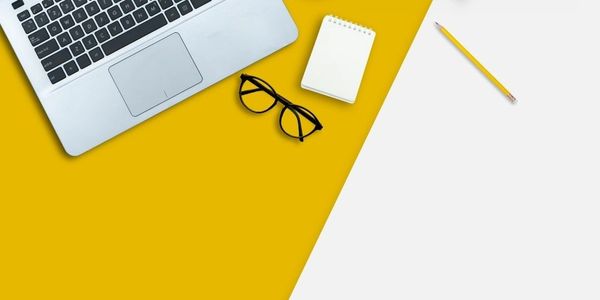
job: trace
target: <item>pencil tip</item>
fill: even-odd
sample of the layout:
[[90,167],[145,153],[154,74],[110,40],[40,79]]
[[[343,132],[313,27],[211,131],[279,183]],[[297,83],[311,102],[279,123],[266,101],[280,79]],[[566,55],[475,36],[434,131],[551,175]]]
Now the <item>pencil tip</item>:
[[434,22],[437,27],[439,28],[443,27],[437,22],[438,21]]
[[511,102],[511,103],[516,104],[517,102],[516,96],[515,98],[512,94],[508,94],[508,97]]

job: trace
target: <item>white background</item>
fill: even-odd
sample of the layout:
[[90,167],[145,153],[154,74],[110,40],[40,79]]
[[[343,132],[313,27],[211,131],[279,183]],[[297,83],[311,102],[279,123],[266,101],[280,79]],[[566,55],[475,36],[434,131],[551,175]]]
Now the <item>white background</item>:
[[[563,0],[435,0],[420,31],[293,294],[294,299],[600,299],[600,96],[599,88],[600,48],[600,0]],[[434,20],[442,23],[512,91],[520,103],[512,105],[457,51],[433,25]]]

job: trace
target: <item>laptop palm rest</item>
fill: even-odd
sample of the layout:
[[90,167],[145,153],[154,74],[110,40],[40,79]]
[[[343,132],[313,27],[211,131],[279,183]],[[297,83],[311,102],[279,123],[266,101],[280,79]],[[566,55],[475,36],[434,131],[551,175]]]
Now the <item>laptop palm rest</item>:
[[174,33],[114,65],[108,69],[131,114],[136,117],[192,87],[202,82],[203,79],[186,46],[178,33]]

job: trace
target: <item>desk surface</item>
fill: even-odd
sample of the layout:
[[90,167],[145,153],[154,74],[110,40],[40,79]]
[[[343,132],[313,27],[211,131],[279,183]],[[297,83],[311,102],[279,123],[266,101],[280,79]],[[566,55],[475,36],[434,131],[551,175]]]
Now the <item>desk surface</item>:
[[[324,124],[325,130],[300,144],[283,136],[277,129],[277,113],[257,116],[247,113],[238,102],[235,93],[239,83],[236,75],[79,158],[70,158],[63,151],[4,35],[0,39],[0,80],[5,104],[0,113],[3,143],[0,149],[1,174],[0,209],[0,298],[12,299],[41,298],[80,299],[133,298],[284,299],[290,294],[406,53],[430,2],[426,0],[365,2],[352,0],[306,1],[286,0],[301,35],[296,43],[246,70],[267,80],[289,99],[311,109]],[[328,12],[373,27],[378,35],[357,104],[350,105],[301,90],[300,81],[322,18]]]

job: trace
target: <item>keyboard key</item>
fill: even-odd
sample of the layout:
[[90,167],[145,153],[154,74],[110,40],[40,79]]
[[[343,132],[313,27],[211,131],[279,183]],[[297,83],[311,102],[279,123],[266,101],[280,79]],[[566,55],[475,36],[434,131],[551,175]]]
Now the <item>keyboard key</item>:
[[45,28],[41,28],[41,29],[29,35],[29,39],[31,43],[34,47],[49,39],[50,37],[46,29]]
[[171,7],[173,8],[168,9],[165,13],[166,16],[170,23],[178,19],[180,16],[179,12],[178,12],[176,7]]
[[42,61],[42,65],[46,71],[52,70],[53,69],[63,64],[72,58],[72,57],[68,49],[65,48],[51,55]]
[[69,47],[71,51],[71,52],[74,56],[78,56],[84,53],[85,51],[85,50],[80,41],[76,42]]
[[86,49],[89,50],[97,46],[97,42],[93,35],[88,35],[90,36],[85,37],[82,41]]
[[99,14],[95,17],[96,22],[98,26],[99,27],[103,27],[109,23],[111,21],[105,12],[103,12]]
[[146,4],[146,9],[149,15],[152,16],[153,16],[160,12],[160,10],[159,6],[156,1],[154,1],[147,5]]
[[184,0],[175,0],[176,3],[182,2]]
[[62,16],[62,12],[60,10],[58,6],[54,6],[49,9],[48,10],[48,14],[51,20],[53,21],[61,17]]
[[60,23],[61,23],[63,28],[66,30],[74,26],[75,25],[75,21],[73,19],[71,15],[67,15],[60,19]]
[[42,27],[48,24],[50,21],[46,13],[44,12],[42,12],[34,17],[35,20],[38,26],[38,27]]
[[22,23],[22,26],[26,34],[28,34],[32,32],[37,29],[37,28],[33,19],[30,19]]
[[109,41],[102,45],[105,54],[109,55],[136,41],[153,32],[166,25],[168,20],[161,14],[125,32],[119,36]]
[[31,16],[28,10],[26,10],[18,14],[17,15],[19,21],[23,21],[30,17]]
[[54,4],[53,0],[43,0],[42,3],[43,7],[47,9],[48,8],[52,6]]
[[82,23],[83,28],[87,35],[91,33],[97,29],[97,27],[93,19],[90,19]]
[[162,9],[165,10],[173,5],[173,1],[171,0],[158,0],[159,3]]
[[95,36],[98,42],[101,43],[102,43],[110,39],[110,36],[107,30],[108,29],[103,28],[95,32]]
[[76,60],[78,64],[80,69],[83,69],[91,65],[91,61],[87,54],[84,54],[76,59]]
[[134,0],[134,2],[137,7],[141,7],[148,3],[148,0]]
[[35,47],[35,51],[39,59],[42,59],[58,50],[59,46],[55,39],[51,39],[53,40],[48,41],[36,48]]
[[210,2],[210,0],[191,0],[191,2],[194,8],[196,9]]
[[57,40],[59,44],[61,47],[65,47],[69,45],[72,41],[71,38],[67,32],[64,32],[57,37]]
[[79,71],[79,69],[75,61],[70,61],[64,65],[64,70],[66,71],[67,75],[71,76],[72,75]]
[[69,13],[75,9],[75,7],[72,1],[70,0],[64,0],[59,4],[64,14],[68,14]]
[[37,4],[31,7],[31,11],[34,15],[39,13],[42,12],[43,9],[41,4]]
[[73,1],[76,7],[80,7],[86,4],[87,2],[87,0],[75,0]]
[[108,8],[113,4],[111,0],[98,0],[98,3],[103,10],[107,9]]
[[181,15],[185,15],[191,12],[192,10],[191,3],[190,5],[189,1],[185,0],[184,2],[180,3],[177,5],[179,10],[181,14]]
[[88,4],[85,7],[87,13],[90,17],[95,15],[100,12],[100,8],[96,2],[92,2]]
[[67,77],[61,67],[49,73],[48,74],[49,79],[52,84],[55,84],[65,79]]
[[12,5],[13,9],[17,9],[23,6],[24,6],[24,2],[23,0],[19,0],[12,3]]
[[51,36],[55,36],[62,32],[62,29],[58,21],[56,21],[52,23],[47,27],[51,35]]
[[119,22],[117,21],[115,21],[107,26],[108,29],[110,33],[113,37],[121,33],[123,30]]
[[148,16],[144,8],[139,8],[141,9],[136,10],[133,14],[134,17],[137,22],[140,23],[144,21],[148,18]]
[[97,62],[103,58],[104,58],[104,55],[101,50],[100,47],[99,47],[90,51],[89,54],[90,57],[93,62]]
[[134,10],[135,7],[132,1],[130,0],[126,0],[120,3],[121,10],[122,10],[124,14],[126,14]]
[[120,20],[122,25],[125,31],[126,30],[127,30],[135,25],[135,21],[134,21],[132,16],[130,15],[126,15],[128,16],[124,17]]
[[73,16],[76,22],[79,23],[80,23],[86,20],[88,16],[87,15],[84,8],[80,8],[73,12]]
[[73,40],[78,40],[82,38],[85,34],[81,26],[77,25],[77,26],[73,28],[69,31],[71,36]]
[[122,15],[120,8],[116,5],[107,10],[108,14],[113,21],[121,17]]

